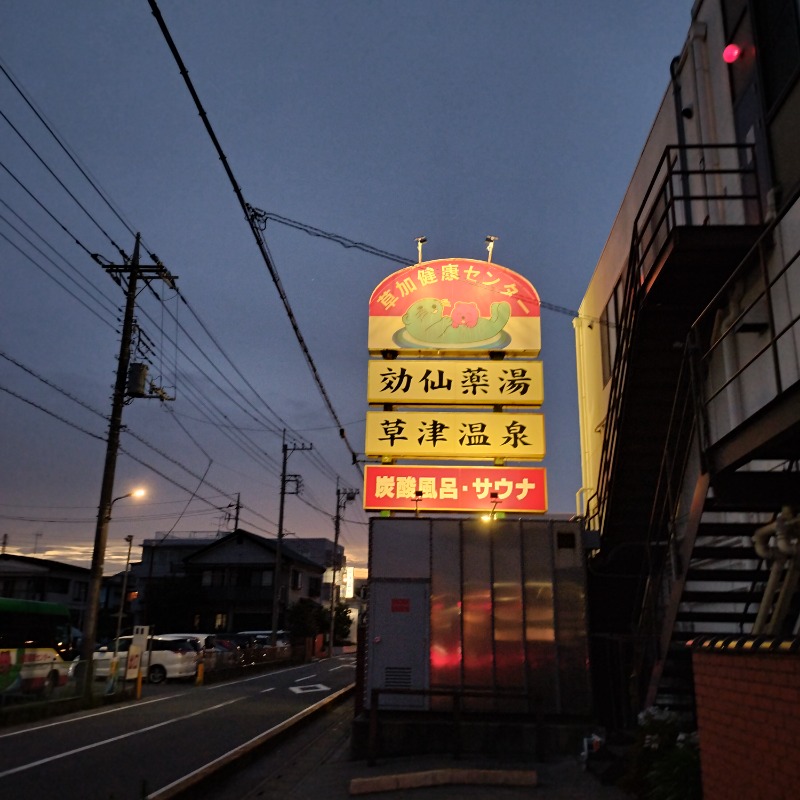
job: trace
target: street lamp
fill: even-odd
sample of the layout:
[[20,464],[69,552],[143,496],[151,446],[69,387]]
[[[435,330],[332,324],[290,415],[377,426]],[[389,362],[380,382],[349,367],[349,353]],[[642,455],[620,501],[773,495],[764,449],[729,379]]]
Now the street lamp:
[[[146,494],[144,489],[138,488],[105,502],[101,499],[92,561],[82,646],[82,658],[85,664],[85,677],[84,694],[87,699],[91,699],[93,682],[93,658],[103,574],[103,568],[108,527],[111,519],[113,506],[117,501],[130,497],[140,498]],[[107,487],[104,482],[103,496],[110,497],[110,481]]]
[[334,634],[335,623],[336,579],[338,560],[338,545],[340,526],[341,513],[345,508],[347,503],[355,500],[359,492],[354,489],[340,489],[337,484],[336,497],[337,495],[337,502],[335,520],[335,532],[332,565],[330,608],[329,653],[331,657],[333,656]]
[[482,515],[481,517],[482,521],[486,522],[490,522],[497,519],[497,515],[496,508],[500,501],[498,498],[498,492],[490,492],[490,498],[493,503],[492,507],[491,512]]
[[[114,647],[114,654],[110,668],[107,690],[109,694],[115,692],[118,666],[119,641],[121,634],[122,620],[127,589],[130,560],[133,539],[133,535],[129,535],[124,538],[128,545],[125,568],[123,579],[119,609],[117,617],[117,623]],[[130,495],[133,496],[142,496],[145,490],[137,490]]]

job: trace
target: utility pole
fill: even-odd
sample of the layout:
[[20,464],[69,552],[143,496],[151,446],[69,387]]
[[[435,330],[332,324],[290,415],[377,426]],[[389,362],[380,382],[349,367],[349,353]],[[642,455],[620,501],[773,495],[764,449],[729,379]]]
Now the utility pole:
[[93,682],[93,654],[95,643],[106,546],[112,507],[116,464],[122,426],[122,413],[125,403],[138,279],[156,277],[169,281],[174,287],[174,279],[161,264],[153,267],[142,267],[139,262],[140,236],[137,232],[133,254],[130,263],[122,266],[110,265],[105,267],[121,284],[120,273],[127,273],[126,299],[117,368],[107,440],[107,444],[96,527],[82,646],[82,659],[86,665],[84,693],[87,698],[91,698]]
[[334,544],[332,562],[332,576],[331,580],[329,648],[329,655],[333,656],[335,622],[336,594],[336,576],[339,563],[338,554],[338,543],[339,539],[341,514],[344,510],[348,502],[354,501],[358,494],[358,490],[352,489],[339,489],[337,477],[336,502],[336,511],[334,521]]
[[286,443],[286,432],[284,428],[282,436],[282,465],[279,510],[278,529],[275,554],[275,565],[273,579],[272,634],[272,644],[275,644],[278,627],[280,590],[280,576],[281,564],[285,499],[287,492],[287,482],[293,482],[296,490],[291,494],[299,494],[301,482],[301,475],[287,475],[287,465],[288,457],[292,452],[310,450],[314,448],[312,444],[299,444],[293,443],[290,448]]

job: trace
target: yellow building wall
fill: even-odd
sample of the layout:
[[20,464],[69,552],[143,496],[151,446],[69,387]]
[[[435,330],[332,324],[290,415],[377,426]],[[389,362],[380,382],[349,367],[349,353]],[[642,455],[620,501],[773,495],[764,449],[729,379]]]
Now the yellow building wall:
[[[642,203],[666,147],[678,144],[677,119],[669,67],[666,63],[664,78],[666,89],[607,240],[579,308],[579,317],[573,321],[575,333],[582,476],[582,485],[576,497],[576,513],[585,514],[587,502],[596,489],[603,442],[603,428],[608,404],[609,384],[603,385],[600,317],[628,263],[632,233]],[[725,43],[718,4],[700,1],[695,7],[695,17],[688,31],[685,44],[676,63],[680,76],[682,108],[691,110],[691,115],[682,117],[686,144],[735,141],[727,73],[720,54]]]

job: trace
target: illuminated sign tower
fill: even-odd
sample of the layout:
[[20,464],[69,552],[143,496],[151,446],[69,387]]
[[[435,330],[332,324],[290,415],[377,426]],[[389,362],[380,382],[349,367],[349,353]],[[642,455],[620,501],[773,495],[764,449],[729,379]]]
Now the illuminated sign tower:
[[490,262],[467,259],[448,259],[417,263],[393,273],[378,285],[370,298],[368,400],[365,453],[382,463],[366,465],[364,503],[366,510],[445,512],[487,511],[542,514],[547,511],[545,468],[526,466],[545,458],[544,416],[537,410],[543,401],[543,369],[539,359],[541,339],[539,295],[527,279],[504,267]]

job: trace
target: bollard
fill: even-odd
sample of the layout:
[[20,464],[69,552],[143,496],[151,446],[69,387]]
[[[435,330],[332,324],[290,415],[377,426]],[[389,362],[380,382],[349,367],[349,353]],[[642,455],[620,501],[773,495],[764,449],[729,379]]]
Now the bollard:
[[197,665],[196,679],[195,684],[197,686],[202,686],[204,681],[204,661],[199,661]]
[[135,696],[137,700],[141,699],[142,693],[142,671],[140,667],[137,672],[136,682],[135,687]]

